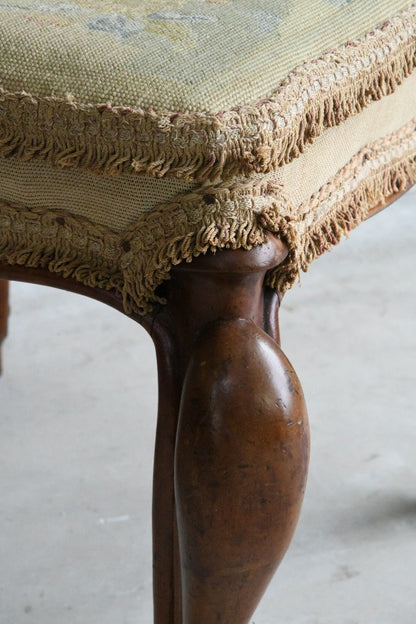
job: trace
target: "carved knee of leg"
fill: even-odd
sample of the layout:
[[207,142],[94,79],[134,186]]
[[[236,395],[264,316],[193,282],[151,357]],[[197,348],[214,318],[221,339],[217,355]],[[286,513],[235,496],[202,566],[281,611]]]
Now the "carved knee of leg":
[[[205,329],[196,344],[189,362],[183,389],[176,452],[176,492],[184,592],[189,596],[206,594],[205,600],[214,603],[221,594],[222,617],[212,622],[244,622],[250,616],[289,543],[296,524],[305,484],[308,459],[308,426],[302,391],[295,372],[277,344],[250,320],[218,321]],[[232,595],[227,607],[224,591]],[[207,614],[200,622],[211,622]],[[229,608],[230,616],[224,615]]]

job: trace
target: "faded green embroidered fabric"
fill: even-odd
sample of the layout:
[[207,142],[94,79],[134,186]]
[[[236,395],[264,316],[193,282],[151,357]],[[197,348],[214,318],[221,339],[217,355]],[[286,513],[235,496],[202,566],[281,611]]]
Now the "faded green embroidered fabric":
[[409,0],[260,0],[122,0],[75,0],[64,2],[57,0],[11,0],[0,3],[0,82],[7,91],[23,91],[40,97],[71,98],[79,104],[109,104],[116,106],[183,111],[216,112],[267,98],[295,67],[368,32],[374,27],[411,5]]
[[[157,177],[176,176],[188,181],[200,181],[230,178],[237,174],[267,173],[298,156],[312,140],[328,127],[337,125],[372,102],[394,91],[416,65],[416,5],[388,19],[360,39],[348,39],[346,44],[293,68],[282,83],[278,82],[281,71],[279,56],[273,59],[262,58],[261,67],[271,66],[273,75],[267,78],[271,97],[264,97],[260,89],[256,101],[214,112],[194,111],[189,99],[185,109],[167,110],[156,100],[150,108],[116,106],[77,98],[71,90],[71,76],[75,76],[80,89],[89,92],[102,84],[113,41],[119,42],[112,31],[96,50],[94,44],[96,31],[92,30],[91,46],[85,49],[84,33],[85,23],[68,24],[68,33],[82,26],[72,46],[65,47],[65,34],[50,26],[50,14],[73,12],[72,4],[39,3],[33,0],[27,12],[24,3],[3,10],[10,16],[1,23],[0,42],[4,49],[0,62],[5,75],[0,83],[0,156],[13,156],[26,160],[40,158],[62,167],[81,167],[111,175],[133,172]],[[109,78],[114,92],[128,90],[135,82],[130,74],[127,82],[122,81],[124,68],[129,66],[123,51],[116,48],[115,60],[118,64]],[[253,83],[259,90],[260,65],[250,68],[248,85],[239,74],[239,82],[249,94]],[[318,21],[335,45],[336,19],[329,27],[326,13],[322,13]],[[155,56],[153,72],[146,76],[146,84],[150,85],[166,58]],[[222,93],[221,65],[208,87]],[[364,0],[353,0],[348,6],[355,6],[364,22],[367,4]],[[350,35],[358,27],[353,12],[344,15]],[[389,11],[397,10],[404,3],[400,0],[376,3]],[[34,6],[41,15],[42,25],[33,32],[31,20]],[[163,83],[166,93],[180,93],[178,83],[172,81]],[[210,42],[221,56],[227,43],[214,38]],[[306,53],[301,39],[294,48],[295,56]],[[186,79],[188,67],[186,59],[178,63]],[[143,60],[139,53],[134,63],[140,68]],[[257,34],[257,45],[262,47],[263,35]],[[289,47],[289,57],[280,60],[284,64],[293,58]],[[230,35],[236,26],[231,22],[228,26]],[[251,49],[248,58],[254,62],[255,54]],[[232,68],[236,76],[238,66],[233,61]],[[62,82],[69,90],[64,98]],[[318,6],[324,0],[316,0],[311,6]],[[86,71],[78,76],[78,65]],[[346,7],[340,6],[337,10],[341,15]],[[86,68],[84,58],[93,64]],[[204,64],[199,71],[204,75]]]

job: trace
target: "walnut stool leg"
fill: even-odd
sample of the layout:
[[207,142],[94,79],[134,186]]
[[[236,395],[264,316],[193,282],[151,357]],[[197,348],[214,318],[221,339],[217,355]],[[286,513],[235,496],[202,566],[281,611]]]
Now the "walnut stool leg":
[[158,362],[159,392],[158,424],[156,434],[153,487],[153,572],[154,624],[182,624],[181,603],[181,594],[174,494],[174,454],[181,389],[182,385],[177,365],[175,349],[163,324],[156,320],[152,328],[152,336],[155,342]]
[[[172,443],[165,446],[166,461],[172,461],[173,431],[177,426],[174,470],[164,468],[166,491],[172,492],[159,507],[168,520],[156,520],[158,535],[162,526],[171,533],[163,556],[171,581],[158,584],[170,588],[168,594],[155,593],[155,603],[174,605],[180,588],[183,604],[170,607],[170,615],[161,607],[155,624],[247,624],[288,546],[296,524],[304,491],[309,453],[309,438],[306,412],[301,387],[294,371],[273,338],[264,331],[276,326],[264,317],[273,307],[264,295],[264,276],[267,269],[278,264],[286,254],[278,242],[273,239],[269,243],[249,251],[225,251],[198,259],[173,271],[167,307],[155,321],[153,331],[159,355],[165,348],[173,354],[170,365],[161,367],[160,384],[164,373],[175,379],[181,393],[170,391],[179,412],[178,424],[167,406],[165,420]],[[177,574],[176,538],[179,542],[181,578]],[[157,565],[162,554],[158,551]]]
[[1,349],[2,343],[5,338],[7,334],[7,326],[9,310],[8,292],[9,288],[9,284],[7,280],[0,280],[0,375],[2,371],[2,358]]

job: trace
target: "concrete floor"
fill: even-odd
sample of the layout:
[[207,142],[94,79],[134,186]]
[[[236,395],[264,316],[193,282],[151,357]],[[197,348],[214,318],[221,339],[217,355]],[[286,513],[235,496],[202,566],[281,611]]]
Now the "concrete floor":
[[[144,331],[130,320],[103,305],[75,295],[29,285],[13,284],[9,337],[4,348],[4,375],[0,382],[0,624],[148,624],[152,623],[150,521],[152,457],[156,407],[156,370],[152,344]],[[317,261],[285,300],[281,320],[283,348],[297,370],[308,402],[312,433],[312,453],[310,475],[302,516],[291,548],[252,621],[257,624],[416,624],[416,222],[414,216],[416,193],[412,193],[361,227],[337,248]]]

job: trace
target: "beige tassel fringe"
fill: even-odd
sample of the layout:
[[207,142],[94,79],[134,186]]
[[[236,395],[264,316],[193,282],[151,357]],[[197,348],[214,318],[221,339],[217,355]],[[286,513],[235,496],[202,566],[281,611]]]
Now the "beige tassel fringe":
[[19,265],[31,268],[45,268],[66,278],[73,278],[86,285],[107,290],[114,289],[122,291],[123,279],[119,266],[121,253],[119,237],[106,228],[95,225],[83,217],[72,215],[65,211],[55,211],[39,209],[28,209],[24,207],[0,202],[0,260],[11,265]]
[[72,277],[89,286],[116,291],[123,300],[126,313],[145,314],[164,301],[157,292],[158,286],[168,279],[172,267],[183,261],[190,261],[196,256],[226,248],[240,248],[249,249],[266,241],[269,232],[277,235],[288,245],[289,253],[285,261],[267,275],[267,283],[279,292],[288,290],[312,261],[335,244],[368,216],[372,208],[410,187],[416,180],[416,119],[399,130],[362,150],[327,184],[300,207],[293,208],[281,185],[265,177],[237,183],[228,188],[223,186],[208,188],[179,197],[172,203],[157,207],[120,235],[106,228],[93,224],[86,219],[63,211],[35,210],[0,203],[0,261],[30,267],[42,267],[66,277]]

